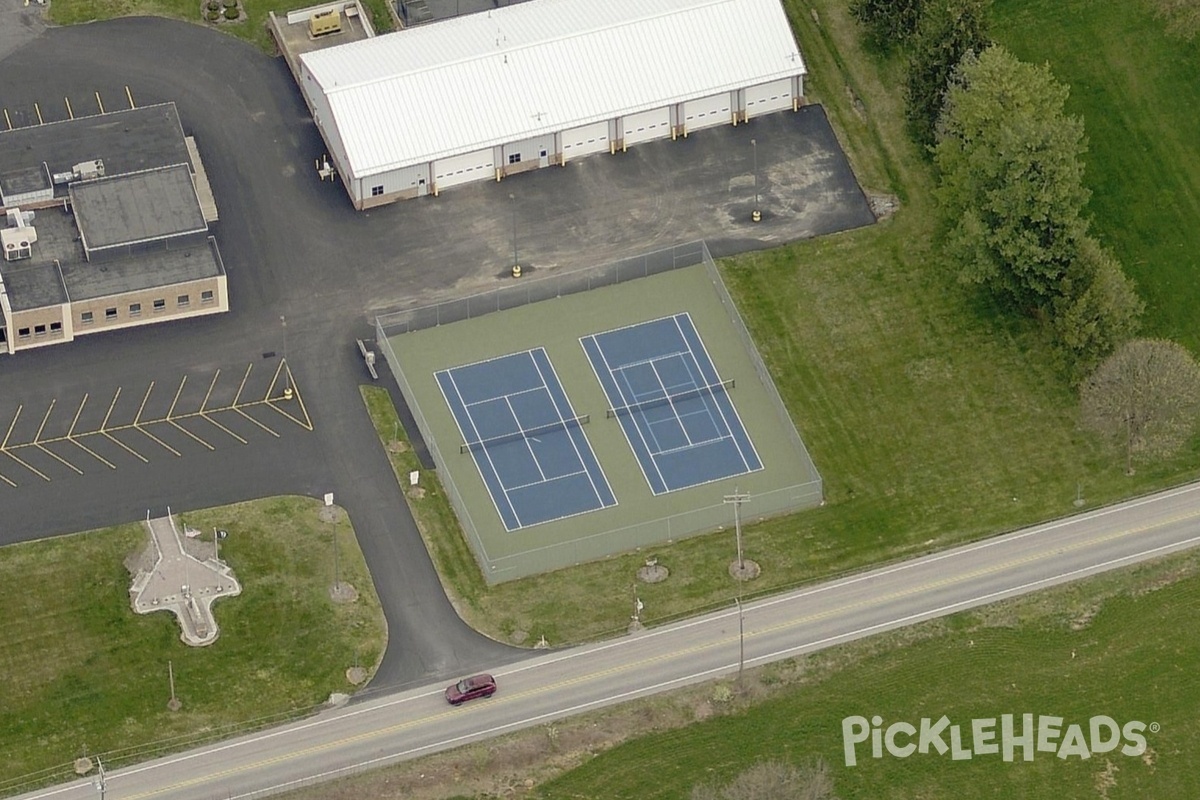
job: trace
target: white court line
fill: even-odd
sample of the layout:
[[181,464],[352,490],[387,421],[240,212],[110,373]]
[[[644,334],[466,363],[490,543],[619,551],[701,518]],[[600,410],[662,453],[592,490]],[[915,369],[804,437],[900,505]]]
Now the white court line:
[[[747,472],[753,472],[766,468],[755,447],[748,430],[743,423],[737,410],[736,405],[731,398],[727,396],[730,407],[745,437],[747,443],[756,460],[759,465],[757,468],[751,468],[741,445],[738,441],[736,436],[733,436],[735,446],[741,456]],[[677,326],[680,330],[681,336],[683,335],[686,343],[687,339],[679,322],[679,316],[688,319],[689,327],[695,335],[696,340],[699,342],[701,349],[712,368],[718,384],[720,381],[720,376],[716,369],[716,364],[712,359],[703,340],[691,319],[689,314],[686,312],[675,317]],[[722,418],[728,423],[722,410]],[[691,348],[690,342],[688,342],[689,348]],[[731,436],[733,432],[730,428]],[[718,402],[718,409],[720,405]]]
[[572,473],[566,473],[549,478],[512,487],[506,491],[514,492],[525,489],[546,484],[561,479],[573,477],[580,475],[587,474],[587,470],[580,470]]
[[540,391],[545,387],[535,387],[528,389],[524,389],[496,397],[492,397],[479,400],[468,403],[464,402],[464,406],[468,408],[488,403],[491,403],[501,399],[505,399],[527,393]]
[[[614,385],[616,384],[615,374],[608,364],[603,351],[596,337],[596,333],[585,337],[580,337],[580,342],[589,363],[606,397],[612,406],[616,408],[618,404],[613,402],[614,398],[609,393],[608,389],[600,376],[597,365],[588,351],[585,341],[590,339],[595,351],[603,363]],[[628,444],[635,457],[643,476],[654,495],[664,494],[666,485],[660,474],[660,480],[664,488],[664,492],[655,491],[654,483],[651,479],[641,458],[637,457],[637,449],[623,421],[619,417],[617,421]],[[639,436],[649,453],[649,448],[639,430]],[[621,387],[617,386],[617,390],[619,393]]]
[[[445,374],[453,388],[460,402],[464,404],[464,409],[476,439],[480,438],[473,418],[466,408],[461,394],[454,379],[452,371],[448,369],[435,374],[435,381],[443,395],[444,400],[451,409],[455,423],[464,442],[469,440],[462,428],[457,414],[453,413],[453,406],[447,396],[440,380],[436,380],[436,374]],[[518,528],[523,526],[504,488],[498,472],[485,447],[482,448],[495,477],[497,483],[501,489],[509,506]],[[475,457],[475,453],[472,449],[471,455],[482,480],[486,486],[488,482],[479,459]],[[489,486],[489,494],[497,508],[497,513],[506,529],[510,531],[515,529],[510,527],[500,512],[496,499]]]
[[[542,483],[546,481],[546,476],[534,451],[530,442],[531,437],[527,434],[528,432],[522,426],[509,399],[509,395],[503,395],[503,399],[518,429],[512,433],[520,433],[522,437],[521,441],[524,443],[542,479]],[[507,495],[508,490],[501,481],[502,488]],[[509,498],[509,505],[512,506],[512,502]],[[484,448],[486,451],[486,444]]]
[[[657,381],[662,390],[664,396],[678,426],[689,446],[693,443],[684,423],[676,405],[675,400],[668,390],[662,376],[657,369],[656,363],[651,363],[651,368]],[[692,389],[699,388],[694,383]],[[659,454],[664,449],[660,445]],[[655,437],[657,443],[657,437]]]
[[[661,470],[655,459],[656,454],[663,448],[653,430],[652,425],[642,409],[633,409],[626,404],[627,414],[642,439],[646,444],[648,454],[660,476],[662,476]],[[619,385],[623,380],[634,398],[634,406],[645,401],[638,401],[639,394],[633,388],[632,382],[627,378],[623,366],[614,372],[614,376],[620,376],[618,381],[615,377],[615,382]],[[647,435],[653,440],[653,447],[646,439]],[[663,477],[663,486],[667,487],[665,477]],[[624,389],[622,390],[622,399],[625,395]]]
[[[534,358],[534,364],[541,378],[552,403],[561,420],[564,422],[564,431],[571,443],[581,466],[588,475],[589,480],[601,508],[607,507],[591,473],[570,430],[566,428],[565,424],[566,418],[562,415],[562,410],[558,405],[558,401],[549,389],[549,385],[538,361]],[[551,361],[543,348],[539,348],[548,364],[556,382],[561,389],[562,385],[559,379]],[[576,413],[570,403],[569,397],[565,396],[565,389],[562,390],[567,407],[573,419]],[[585,442],[588,442],[588,447],[591,452],[598,466],[600,461],[594,457],[594,450],[591,450],[590,442],[584,433]],[[606,486],[615,499],[615,493],[612,492],[611,486],[607,481],[606,475],[604,478]]]

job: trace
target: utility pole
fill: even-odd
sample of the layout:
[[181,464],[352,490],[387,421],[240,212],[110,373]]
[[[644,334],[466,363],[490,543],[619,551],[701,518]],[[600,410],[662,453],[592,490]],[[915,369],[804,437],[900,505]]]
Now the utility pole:
[[735,487],[735,492],[723,498],[723,504],[732,504],[734,508],[735,532],[737,552],[737,568],[739,575],[739,581],[742,580],[740,576],[744,570],[744,563],[741,532],[740,515],[740,506],[744,503],[750,501],[750,495],[742,493]]
[[293,391],[291,383],[291,378],[290,369],[287,364],[288,346],[288,336],[286,316],[281,314],[280,319],[283,332],[283,360],[282,365],[285,375],[284,399],[289,401],[293,395]]

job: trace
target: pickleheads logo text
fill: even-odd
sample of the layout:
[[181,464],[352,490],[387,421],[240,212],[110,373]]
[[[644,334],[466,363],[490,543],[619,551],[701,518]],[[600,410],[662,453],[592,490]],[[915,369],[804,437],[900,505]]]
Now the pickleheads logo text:
[[1076,757],[1084,761],[1093,755],[1117,751],[1131,757],[1141,756],[1147,749],[1146,732],[1158,733],[1158,724],[1129,721],[1120,726],[1113,718],[1103,715],[1092,716],[1086,723],[1064,725],[1064,717],[1039,715],[1027,714],[1018,716],[1007,714],[994,718],[974,719],[965,725],[954,723],[945,715],[936,720],[923,717],[916,725],[901,720],[884,725],[882,717],[849,716],[841,721],[846,766],[856,766],[859,756],[858,746],[869,742],[871,758],[882,759],[885,753],[897,758],[905,758],[917,753],[944,756],[949,753],[951,760],[969,760],[976,756],[1000,755],[1006,763],[1013,761],[1019,752],[1024,761],[1033,761],[1036,753],[1052,753],[1061,759]]

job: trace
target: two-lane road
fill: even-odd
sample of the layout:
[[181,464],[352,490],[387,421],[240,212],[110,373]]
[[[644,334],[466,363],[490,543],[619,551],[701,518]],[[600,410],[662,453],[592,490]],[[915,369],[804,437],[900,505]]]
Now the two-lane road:
[[[544,654],[496,671],[501,690],[494,697],[462,708],[449,708],[441,697],[441,686],[425,687],[324,713],[303,722],[109,773],[106,796],[112,800],[240,798],[254,792],[277,791],[373,764],[380,765],[434,752],[584,711],[735,672],[739,664],[738,610],[731,609],[613,641]],[[1187,549],[1200,543],[1200,485],[1193,485],[748,604],[743,609],[745,664],[763,664]],[[24,796],[60,800],[91,800],[95,791],[90,781],[77,782]]]

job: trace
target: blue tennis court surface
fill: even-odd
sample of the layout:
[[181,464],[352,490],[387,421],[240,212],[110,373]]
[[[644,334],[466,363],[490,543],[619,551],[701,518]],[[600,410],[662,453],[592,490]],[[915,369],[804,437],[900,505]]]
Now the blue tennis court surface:
[[655,495],[760,470],[763,466],[729,396],[732,382],[722,382],[688,313],[684,313],[584,337],[580,341],[611,406],[608,416],[617,419]]
[[575,415],[544,348],[536,349],[435,372],[435,376],[464,440],[461,451],[472,455],[506,529],[510,531],[616,505],[616,499],[581,427],[589,419]]

